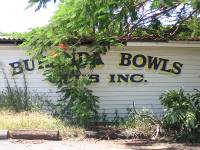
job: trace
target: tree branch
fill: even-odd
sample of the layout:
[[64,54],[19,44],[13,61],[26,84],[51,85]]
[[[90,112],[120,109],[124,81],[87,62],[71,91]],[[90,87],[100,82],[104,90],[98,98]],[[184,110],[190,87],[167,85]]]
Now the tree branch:
[[177,24],[174,24],[174,25],[171,29],[176,27],[176,29],[171,33],[170,34],[169,38],[170,37],[171,37],[175,35],[176,35],[176,34],[178,31],[181,25],[186,21],[192,17],[194,13],[195,13],[200,9],[196,9],[188,15],[189,16],[185,18],[180,21],[180,20],[175,23]]
[[142,25],[140,23],[145,21],[149,19],[152,20],[157,17],[161,15],[165,14],[171,10],[172,10],[178,7],[180,4],[178,4],[174,6],[167,9],[164,9],[164,10],[157,13],[153,14],[149,16],[147,16],[147,14],[144,15],[148,17],[144,18],[142,18],[137,21],[137,23],[135,23],[135,25],[131,27],[129,35],[130,34],[134,31],[134,27],[135,28],[140,25]]

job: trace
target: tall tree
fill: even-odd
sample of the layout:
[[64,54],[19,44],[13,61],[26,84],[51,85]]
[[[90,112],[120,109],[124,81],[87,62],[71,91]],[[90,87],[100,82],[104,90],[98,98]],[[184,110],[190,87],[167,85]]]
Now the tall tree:
[[[89,70],[95,67],[99,63],[96,61],[100,54],[105,54],[109,49],[110,45],[119,45],[128,40],[139,36],[142,37],[166,39],[172,39],[178,36],[184,28],[188,28],[189,33],[194,32],[189,28],[199,28],[199,18],[200,2],[197,0],[179,0],[175,1],[171,0],[93,0],[62,0],[57,11],[47,26],[40,28],[33,29],[27,36],[25,45],[30,47],[29,53],[34,57],[36,57],[42,61],[44,66],[51,64],[50,67],[45,68],[45,74],[48,80],[55,84],[63,95],[57,106],[59,107],[57,114],[64,118],[70,115],[74,118],[81,124],[86,124],[91,117],[97,114],[96,109],[98,108],[97,104],[98,98],[91,93],[93,92],[86,87],[91,83],[87,76],[81,74],[85,74],[83,68],[90,66]],[[84,44],[82,43],[90,43],[87,50],[94,52],[94,56],[83,59],[76,59],[77,48]],[[37,9],[44,5],[51,0],[29,0],[30,4],[39,3]],[[189,27],[184,25],[192,18],[196,20]],[[194,36],[199,36],[199,31],[196,29]],[[44,53],[46,53],[46,57],[42,58]],[[61,44],[62,43],[61,47],[55,47]]]

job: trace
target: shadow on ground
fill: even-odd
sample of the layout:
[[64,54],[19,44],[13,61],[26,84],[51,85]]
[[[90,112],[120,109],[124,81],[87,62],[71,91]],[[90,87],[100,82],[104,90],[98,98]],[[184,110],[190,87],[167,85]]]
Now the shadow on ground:
[[176,143],[165,141],[167,142],[163,141],[158,141],[142,140],[125,140],[118,143],[124,145],[129,149],[140,150],[200,150],[200,143],[195,144],[183,143]]

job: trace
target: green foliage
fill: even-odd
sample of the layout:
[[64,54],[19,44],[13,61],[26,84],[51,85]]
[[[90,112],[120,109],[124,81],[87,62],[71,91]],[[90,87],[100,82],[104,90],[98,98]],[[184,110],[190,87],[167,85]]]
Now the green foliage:
[[[89,90],[86,86],[90,84],[90,79],[89,81],[88,76],[85,76],[81,75],[81,71],[80,70],[85,64],[85,62],[77,60],[77,61],[73,60],[72,56],[68,53],[63,52],[63,50],[57,49],[56,48],[57,52],[53,55],[47,56],[43,59],[43,66],[46,66],[50,64],[52,65],[46,68],[44,73],[48,81],[49,81],[58,87],[58,92],[62,93],[62,97],[60,100],[59,99],[57,104],[53,105],[53,110],[54,114],[63,120],[69,120],[72,122],[85,127],[89,125],[89,122],[91,122],[94,116],[97,116],[98,101],[98,97],[97,97],[93,95],[91,90]],[[53,57],[54,59],[51,58]]]
[[[158,34],[157,32],[165,33],[166,34],[160,37],[170,38],[174,38],[174,32],[178,26],[190,19],[194,16],[198,16],[199,12],[199,8],[197,6],[200,2],[193,0],[176,1],[168,0],[155,0],[151,1],[139,0],[122,0],[118,1],[114,0],[110,0],[106,1],[102,0],[97,1],[89,0],[81,1],[83,0],[63,0],[60,4],[58,10],[47,27],[45,27],[46,29],[43,33],[47,34],[49,35],[48,39],[55,42],[51,43],[57,44],[65,40],[74,43],[81,42],[81,40],[89,40],[94,41],[95,45],[103,42],[109,45],[117,42],[119,38],[125,40],[129,39],[131,34],[134,38],[135,32],[139,28],[143,28],[147,30],[150,28],[150,30],[154,29],[152,32],[147,34],[149,36],[154,36]],[[166,19],[170,21],[166,23],[171,27],[166,29],[161,27],[165,27],[166,21],[163,21]],[[44,3],[49,2],[45,0],[41,0],[40,3]],[[39,1],[35,1],[32,3],[36,3]],[[35,32],[31,34],[34,35]],[[169,36],[173,35],[172,37]]]
[[2,91],[0,91],[0,108],[5,108],[13,110],[16,112],[29,111],[39,111],[43,109],[46,100],[44,96],[37,93],[32,94],[28,89],[26,77],[25,79],[25,73],[23,76],[24,87],[22,88],[17,86],[17,85],[16,81],[14,77],[12,78],[14,85],[14,87],[11,86],[9,82],[8,78],[4,70],[2,68],[3,75],[4,73],[4,78],[7,84],[6,89]]
[[163,126],[168,130],[173,131],[177,138],[179,138],[182,140],[187,140],[195,142],[199,142],[200,129],[200,125],[199,127],[200,121],[200,91],[196,90],[194,94],[185,94],[185,93],[181,88],[181,90],[177,92],[178,91],[173,90],[162,94],[160,98],[161,103],[167,108],[166,112],[163,119]]
[[190,38],[194,39],[198,39],[200,36],[200,18],[194,16],[192,19],[186,22],[180,26],[179,32],[177,36],[178,38],[185,39],[190,39]]
[[[87,89],[87,90],[82,87],[80,87],[80,89],[71,90],[71,96],[70,101],[60,99],[56,105],[54,105],[54,115],[58,116],[59,117],[63,120],[69,119],[67,120],[69,120],[73,123],[86,127],[88,127],[92,121],[95,121],[95,118],[93,117],[97,117],[98,113],[97,111],[98,105],[97,106],[98,98],[99,97],[94,96],[91,91]],[[69,92],[68,90],[66,93]]]
[[200,9],[200,1],[198,0],[191,0],[191,3],[194,8],[199,9]]

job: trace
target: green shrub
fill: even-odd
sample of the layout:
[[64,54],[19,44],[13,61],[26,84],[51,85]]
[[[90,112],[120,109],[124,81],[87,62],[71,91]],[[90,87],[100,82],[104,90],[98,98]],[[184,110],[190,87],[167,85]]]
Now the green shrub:
[[86,127],[89,127],[90,123],[94,121],[98,118],[98,114],[97,110],[98,106],[96,103],[98,102],[98,97],[97,97],[93,95],[91,90],[85,89],[84,87],[80,87],[80,88],[72,90],[71,91],[71,96],[70,100],[66,99],[59,99],[57,103],[53,105],[52,109],[53,111],[53,115],[65,121],[70,121],[71,123]]
[[195,90],[194,94],[185,93],[182,89],[179,91],[172,90],[162,94],[160,97],[161,104],[165,106],[166,108],[167,109],[163,119],[163,127],[167,130],[172,132],[177,138],[177,139],[191,141],[196,142],[200,141],[200,91],[196,90]]
[[[79,60],[75,60],[69,53],[65,53],[62,49],[56,49],[57,54],[52,60],[52,56],[47,56],[44,60],[43,65],[45,66],[50,64],[52,65],[46,68],[45,69],[45,73],[46,79],[56,86],[61,94],[61,97],[55,105],[53,105],[53,114],[63,120],[67,120],[77,124],[81,126],[87,127],[89,124],[98,114],[97,110],[99,106],[98,107],[98,102],[99,98],[93,94],[92,90],[91,90],[87,87],[92,83],[89,79],[89,73],[85,73],[86,75],[81,74],[81,69],[86,67],[85,66],[85,62],[79,62]],[[73,52],[75,55],[75,48]]]

